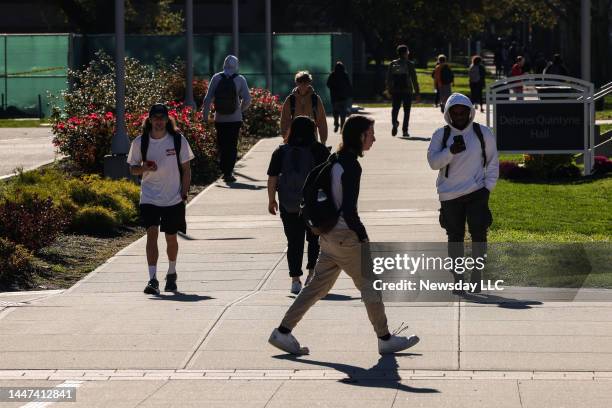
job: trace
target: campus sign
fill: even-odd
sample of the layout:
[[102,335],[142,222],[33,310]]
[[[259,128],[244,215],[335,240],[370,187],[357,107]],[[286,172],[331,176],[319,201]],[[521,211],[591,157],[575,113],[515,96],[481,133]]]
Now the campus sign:
[[491,126],[496,137],[498,151],[505,153],[547,154],[583,154],[586,175],[590,174],[594,161],[594,87],[592,83],[576,78],[557,75],[529,74],[499,80],[487,87],[486,95],[487,105],[487,125]]
[[498,150],[506,151],[531,150],[551,151],[566,150],[581,152],[584,148],[584,127],[585,123],[583,103],[548,103],[544,104],[499,104],[495,110],[497,130],[496,128],[497,144]]

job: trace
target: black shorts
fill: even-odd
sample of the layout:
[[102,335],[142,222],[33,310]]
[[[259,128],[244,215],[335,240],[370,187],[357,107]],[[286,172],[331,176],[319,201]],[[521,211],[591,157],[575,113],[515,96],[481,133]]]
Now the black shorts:
[[163,207],[147,204],[140,204],[140,213],[142,225],[147,228],[154,226],[161,226],[161,231],[171,235],[175,234],[179,231],[186,233],[185,202],[181,202],[173,206]]

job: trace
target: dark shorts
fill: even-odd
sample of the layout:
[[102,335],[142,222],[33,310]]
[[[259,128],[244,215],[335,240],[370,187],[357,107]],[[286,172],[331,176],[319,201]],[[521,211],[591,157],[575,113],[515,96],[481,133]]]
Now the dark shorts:
[[186,233],[185,203],[181,202],[173,206],[163,207],[157,206],[150,204],[140,204],[140,213],[142,225],[147,228],[154,226],[161,226],[161,231],[171,235],[175,234],[179,231]]

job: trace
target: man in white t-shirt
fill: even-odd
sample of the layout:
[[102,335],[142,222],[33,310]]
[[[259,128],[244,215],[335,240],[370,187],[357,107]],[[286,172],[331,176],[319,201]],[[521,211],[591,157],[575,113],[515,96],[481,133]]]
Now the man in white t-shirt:
[[190,161],[194,155],[187,141],[178,131],[173,120],[169,117],[167,107],[162,104],[156,104],[151,107],[143,128],[143,133],[133,141],[127,160],[130,166],[131,175],[142,175],[140,203],[140,213],[143,224],[147,231],[146,251],[149,273],[149,281],[143,293],[159,295],[159,283],[156,276],[159,253],[157,244],[159,230],[165,233],[169,266],[166,278],[165,291],[177,292],[176,262],[178,251],[177,231],[186,232],[185,205],[190,185],[191,177]]

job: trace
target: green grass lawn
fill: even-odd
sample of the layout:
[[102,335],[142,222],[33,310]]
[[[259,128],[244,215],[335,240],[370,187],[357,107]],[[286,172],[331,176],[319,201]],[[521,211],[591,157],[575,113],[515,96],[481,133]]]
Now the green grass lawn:
[[597,287],[612,288],[612,208],[610,197],[612,193],[612,176],[600,179],[548,184],[512,182],[500,179],[490,198],[490,206],[494,219],[489,235],[490,269],[488,266],[486,279],[503,279],[506,285],[556,287]]
[[608,95],[605,97],[604,104],[604,110],[600,111],[595,112],[596,118],[596,120],[612,120],[612,95]]
[[17,128],[34,127],[38,127],[45,124],[49,123],[48,119],[0,119],[0,128]]
[[490,198],[490,205],[494,218],[490,237],[491,241],[502,242],[528,242],[532,241],[573,242],[612,241],[612,203],[610,199],[612,192],[612,176],[600,179],[548,184],[512,182],[500,179]]

